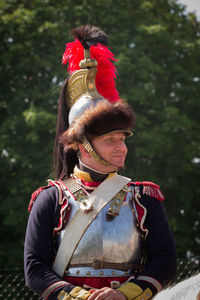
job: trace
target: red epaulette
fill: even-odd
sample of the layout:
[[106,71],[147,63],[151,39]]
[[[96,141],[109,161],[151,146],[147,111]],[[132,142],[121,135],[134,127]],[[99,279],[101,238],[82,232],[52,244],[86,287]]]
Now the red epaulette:
[[163,201],[165,198],[160,189],[160,186],[152,182],[146,181],[141,182],[137,181],[138,182],[133,182],[133,184],[138,186],[141,185],[143,186],[143,194],[145,194],[154,198],[160,201]]
[[43,186],[39,188],[35,191],[32,193],[30,201],[28,207],[28,211],[30,212],[36,199],[42,191],[50,186],[50,184],[46,185],[48,186]]
[[39,188],[35,191],[32,193],[28,208],[29,213],[30,212],[32,208],[35,201],[39,195],[43,190],[48,188],[57,184],[60,185],[60,183],[52,180],[48,180],[48,184],[47,186],[43,186]]

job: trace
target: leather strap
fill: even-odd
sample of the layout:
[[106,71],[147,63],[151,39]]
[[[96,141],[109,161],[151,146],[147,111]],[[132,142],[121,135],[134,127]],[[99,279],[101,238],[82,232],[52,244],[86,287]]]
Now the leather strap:
[[113,263],[102,261],[103,260],[94,259],[93,263],[74,264],[69,264],[68,268],[86,267],[90,267],[96,269],[94,270],[105,269],[112,269],[124,271],[133,270],[139,270],[143,269],[144,265],[142,264],[124,263],[126,262],[118,263]]
[[73,254],[86,230],[99,213],[112,199],[121,189],[131,181],[131,179],[126,177],[121,176],[115,173],[112,177],[107,179],[98,186],[91,194],[87,201],[93,206],[93,210],[88,213],[84,213],[82,209],[79,209],[70,222],[67,226],[67,230],[65,230],[65,233],[57,253],[53,266],[54,271],[61,276],[63,275],[73,255]]

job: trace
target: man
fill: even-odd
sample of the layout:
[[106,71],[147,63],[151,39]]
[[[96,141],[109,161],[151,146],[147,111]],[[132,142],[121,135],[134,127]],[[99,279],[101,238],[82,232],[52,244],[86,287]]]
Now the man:
[[125,143],[126,137],[131,136],[135,120],[134,112],[129,105],[120,101],[114,82],[115,68],[111,62],[112,54],[106,47],[107,43],[107,36],[98,28],[87,25],[75,29],[73,33],[77,40],[67,45],[63,58],[63,63],[69,62],[71,73],[61,92],[58,113],[57,131],[55,145],[55,181],[50,180],[48,187],[43,187],[33,193],[29,207],[30,215],[28,223],[25,244],[25,274],[27,285],[45,299],[57,299],[61,300],[78,299],[106,299],[110,300],[141,299],[150,299],[168,283],[176,272],[176,254],[174,240],[161,202],[164,198],[158,186],[148,182],[131,182],[129,178],[118,175],[117,171],[124,166],[127,150]]

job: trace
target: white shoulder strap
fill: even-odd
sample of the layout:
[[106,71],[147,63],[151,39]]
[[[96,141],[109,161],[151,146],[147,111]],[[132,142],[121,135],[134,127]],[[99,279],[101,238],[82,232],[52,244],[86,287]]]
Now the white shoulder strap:
[[62,277],[72,257],[75,250],[83,235],[89,226],[99,213],[112,199],[123,187],[131,181],[131,179],[116,174],[109,178],[103,182],[94,190],[90,196],[87,201],[91,203],[93,210],[87,214],[82,211],[84,210],[79,209],[72,219],[68,225],[57,253],[53,266],[54,271]]

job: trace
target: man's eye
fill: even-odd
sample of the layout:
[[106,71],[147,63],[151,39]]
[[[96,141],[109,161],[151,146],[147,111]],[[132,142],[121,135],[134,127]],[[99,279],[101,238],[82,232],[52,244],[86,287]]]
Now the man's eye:
[[110,139],[105,142],[107,143],[112,143],[114,141]]

